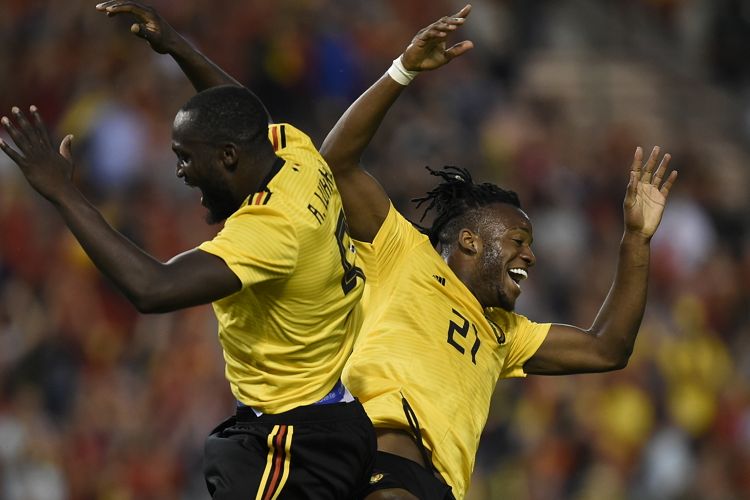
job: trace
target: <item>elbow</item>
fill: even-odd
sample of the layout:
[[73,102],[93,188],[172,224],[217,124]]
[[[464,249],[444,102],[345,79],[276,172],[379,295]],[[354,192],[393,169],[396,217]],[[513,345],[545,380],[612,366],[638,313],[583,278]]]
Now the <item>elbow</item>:
[[628,365],[632,352],[632,348],[624,347],[615,351],[607,353],[601,356],[600,362],[601,362],[602,371],[615,371],[624,369]]
[[141,314],[157,314],[155,313],[167,312],[162,310],[155,304],[144,301],[132,301],[137,311]]
[[344,161],[343,155],[338,152],[333,151],[324,144],[320,150],[321,155],[325,161],[328,166],[333,170],[338,170],[338,168]]
[[169,303],[168,296],[163,287],[156,283],[152,282],[148,282],[134,290],[129,291],[126,295],[129,300],[140,314],[152,314],[169,312],[174,309]]
[[625,355],[622,355],[618,358],[610,365],[611,367],[609,371],[621,370],[627,367],[630,357],[629,353]]
[[332,144],[326,139],[319,151],[324,160],[334,173],[341,173],[353,170],[358,168],[360,164],[360,155],[350,150],[341,148],[340,145]]
[[156,298],[147,294],[140,294],[136,296],[129,296],[129,299],[139,313],[144,314],[153,314],[167,312],[163,306]]

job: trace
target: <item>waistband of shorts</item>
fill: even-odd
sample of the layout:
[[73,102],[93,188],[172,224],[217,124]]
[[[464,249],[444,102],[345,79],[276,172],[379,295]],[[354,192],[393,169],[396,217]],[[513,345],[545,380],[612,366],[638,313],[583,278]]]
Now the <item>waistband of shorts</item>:
[[[263,413],[259,415],[251,406],[247,406],[238,402],[237,409],[235,415],[238,422],[254,422],[283,423],[290,424],[306,422],[322,422],[336,420],[356,419],[367,415],[361,403],[348,392],[340,380],[329,393],[320,400],[311,404],[297,407],[281,413]],[[333,399],[330,403],[332,394],[340,395],[340,388],[344,388],[347,397],[342,400]]]
[[[344,385],[340,379],[339,379],[333,388],[323,397],[311,405],[325,405],[339,403],[348,403],[354,401],[354,398],[348,389]],[[252,407],[251,408],[256,416],[260,416],[264,413]],[[237,408],[248,406],[237,399],[236,404]]]
[[304,423],[315,423],[358,419],[367,417],[363,407],[358,400],[354,399],[355,401],[329,404],[301,406],[281,413],[256,415],[251,407],[245,406],[237,407],[235,416],[237,423],[258,423],[287,424],[292,425]]

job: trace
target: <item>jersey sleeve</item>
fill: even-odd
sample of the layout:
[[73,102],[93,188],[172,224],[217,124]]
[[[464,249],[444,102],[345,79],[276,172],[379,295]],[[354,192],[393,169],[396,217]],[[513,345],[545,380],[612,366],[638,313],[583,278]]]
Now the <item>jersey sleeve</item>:
[[399,213],[391,203],[387,216],[371,243],[353,240],[370,285],[376,285],[388,278],[406,256],[409,250],[426,238],[406,219]]
[[537,323],[533,322],[521,315],[512,313],[508,315],[508,323],[506,332],[510,332],[509,339],[509,348],[505,363],[501,371],[500,378],[523,377],[527,375],[522,366],[535,354],[545,339],[550,328],[551,323]]
[[198,248],[221,258],[242,282],[243,288],[259,283],[283,277],[293,272],[297,262],[299,246],[295,228],[284,214],[277,209],[267,206],[246,205],[228,219],[224,227],[212,240],[202,243]]

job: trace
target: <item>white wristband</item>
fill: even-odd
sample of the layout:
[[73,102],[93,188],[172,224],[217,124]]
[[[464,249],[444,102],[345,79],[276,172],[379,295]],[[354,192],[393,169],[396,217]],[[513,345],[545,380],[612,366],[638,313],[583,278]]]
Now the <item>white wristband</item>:
[[417,75],[420,71],[410,71],[405,68],[401,60],[401,56],[397,57],[399,58],[394,59],[392,64],[389,68],[387,72],[390,77],[395,81],[403,86],[407,86]]

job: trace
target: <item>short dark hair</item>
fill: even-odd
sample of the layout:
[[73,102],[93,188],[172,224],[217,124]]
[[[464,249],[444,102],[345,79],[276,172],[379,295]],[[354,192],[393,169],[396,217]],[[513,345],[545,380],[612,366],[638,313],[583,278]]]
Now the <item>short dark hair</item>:
[[453,166],[446,166],[439,170],[433,170],[430,166],[426,167],[430,174],[441,178],[442,182],[423,197],[413,199],[417,204],[417,208],[424,204],[429,202],[420,219],[420,223],[432,209],[436,210],[436,217],[430,227],[419,227],[428,236],[433,246],[451,244],[455,238],[455,232],[461,228],[453,226],[465,225],[476,226],[480,209],[495,203],[505,203],[521,209],[521,205],[517,194],[490,183],[474,184],[469,170]]
[[194,113],[194,120],[193,125],[198,127],[206,141],[217,144],[225,141],[236,142],[240,145],[245,147],[257,145],[261,139],[267,139],[269,118],[265,107],[255,94],[246,88],[232,85],[224,85],[202,91],[194,96],[182,107],[180,111]]

